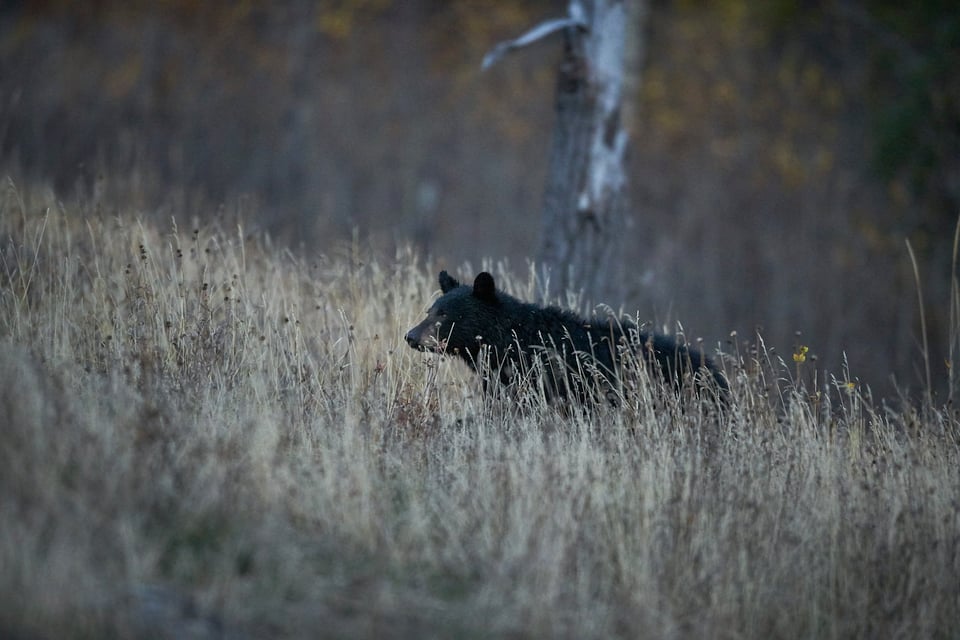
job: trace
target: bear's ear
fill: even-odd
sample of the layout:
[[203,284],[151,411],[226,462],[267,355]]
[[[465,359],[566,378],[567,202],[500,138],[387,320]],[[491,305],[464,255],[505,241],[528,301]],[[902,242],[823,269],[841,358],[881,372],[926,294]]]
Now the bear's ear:
[[444,270],[439,273],[439,282],[442,293],[446,293],[451,290],[460,286],[460,283],[456,279],[452,277]]
[[473,291],[474,296],[481,300],[489,303],[493,303],[497,300],[494,280],[491,274],[487,272],[481,272],[475,279]]

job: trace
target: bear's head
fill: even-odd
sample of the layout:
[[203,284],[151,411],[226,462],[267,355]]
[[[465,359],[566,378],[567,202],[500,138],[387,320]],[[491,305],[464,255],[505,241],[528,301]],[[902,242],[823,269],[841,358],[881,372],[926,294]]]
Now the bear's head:
[[442,294],[429,309],[425,320],[405,334],[405,339],[412,348],[462,356],[469,360],[477,358],[481,346],[494,333],[498,333],[499,325],[498,309],[501,305],[493,278],[488,272],[482,272],[476,277],[473,286],[462,285],[445,271],[440,271],[439,278]]

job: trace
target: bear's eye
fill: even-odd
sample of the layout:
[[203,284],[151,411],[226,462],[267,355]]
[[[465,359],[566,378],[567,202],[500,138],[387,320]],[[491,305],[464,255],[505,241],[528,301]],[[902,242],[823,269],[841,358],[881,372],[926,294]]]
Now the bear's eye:
[[436,315],[441,318],[446,317],[447,313],[444,309],[439,309],[437,310],[436,311]]

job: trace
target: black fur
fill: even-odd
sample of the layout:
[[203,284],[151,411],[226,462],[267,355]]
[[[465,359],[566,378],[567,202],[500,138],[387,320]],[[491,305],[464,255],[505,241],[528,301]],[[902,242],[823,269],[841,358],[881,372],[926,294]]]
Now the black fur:
[[414,348],[461,356],[476,372],[488,371],[505,384],[511,384],[523,375],[541,376],[547,396],[566,398],[571,392],[583,399],[607,385],[615,385],[620,367],[628,354],[641,353],[647,364],[678,386],[690,375],[705,370],[722,393],[727,390],[727,381],[709,358],[667,336],[643,332],[631,321],[586,320],[569,311],[526,303],[496,289],[493,277],[487,272],[479,273],[472,286],[462,285],[445,271],[441,271],[439,281],[443,295],[431,306],[426,319],[408,332],[404,339]]

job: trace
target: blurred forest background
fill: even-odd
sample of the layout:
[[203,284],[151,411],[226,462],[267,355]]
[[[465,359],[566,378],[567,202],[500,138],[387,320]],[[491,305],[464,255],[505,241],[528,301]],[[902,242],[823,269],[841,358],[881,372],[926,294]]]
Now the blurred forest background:
[[[310,255],[335,251],[354,236],[377,253],[410,243],[445,269],[502,258],[521,274],[536,248],[550,138],[559,37],[517,53],[483,74],[479,63],[491,46],[567,9],[561,1],[338,0],[324,1],[63,0],[8,2],[0,10],[0,171],[15,180],[46,181],[63,200],[77,200],[93,215],[131,208],[166,225],[238,209],[281,242]],[[858,0],[830,2],[721,0],[651,2],[644,29],[644,58],[635,94],[629,164],[631,215],[624,233],[628,262],[620,300],[603,300],[673,329],[681,321],[689,337],[726,347],[731,330],[748,339],[756,329],[787,358],[800,342],[839,378],[845,353],[853,375],[882,393],[923,384],[919,303],[904,239],[909,239],[918,256],[936,389],[945,392],[950,348],[949,309],[954,231],[960,209],[960,8],[950,0]]]

